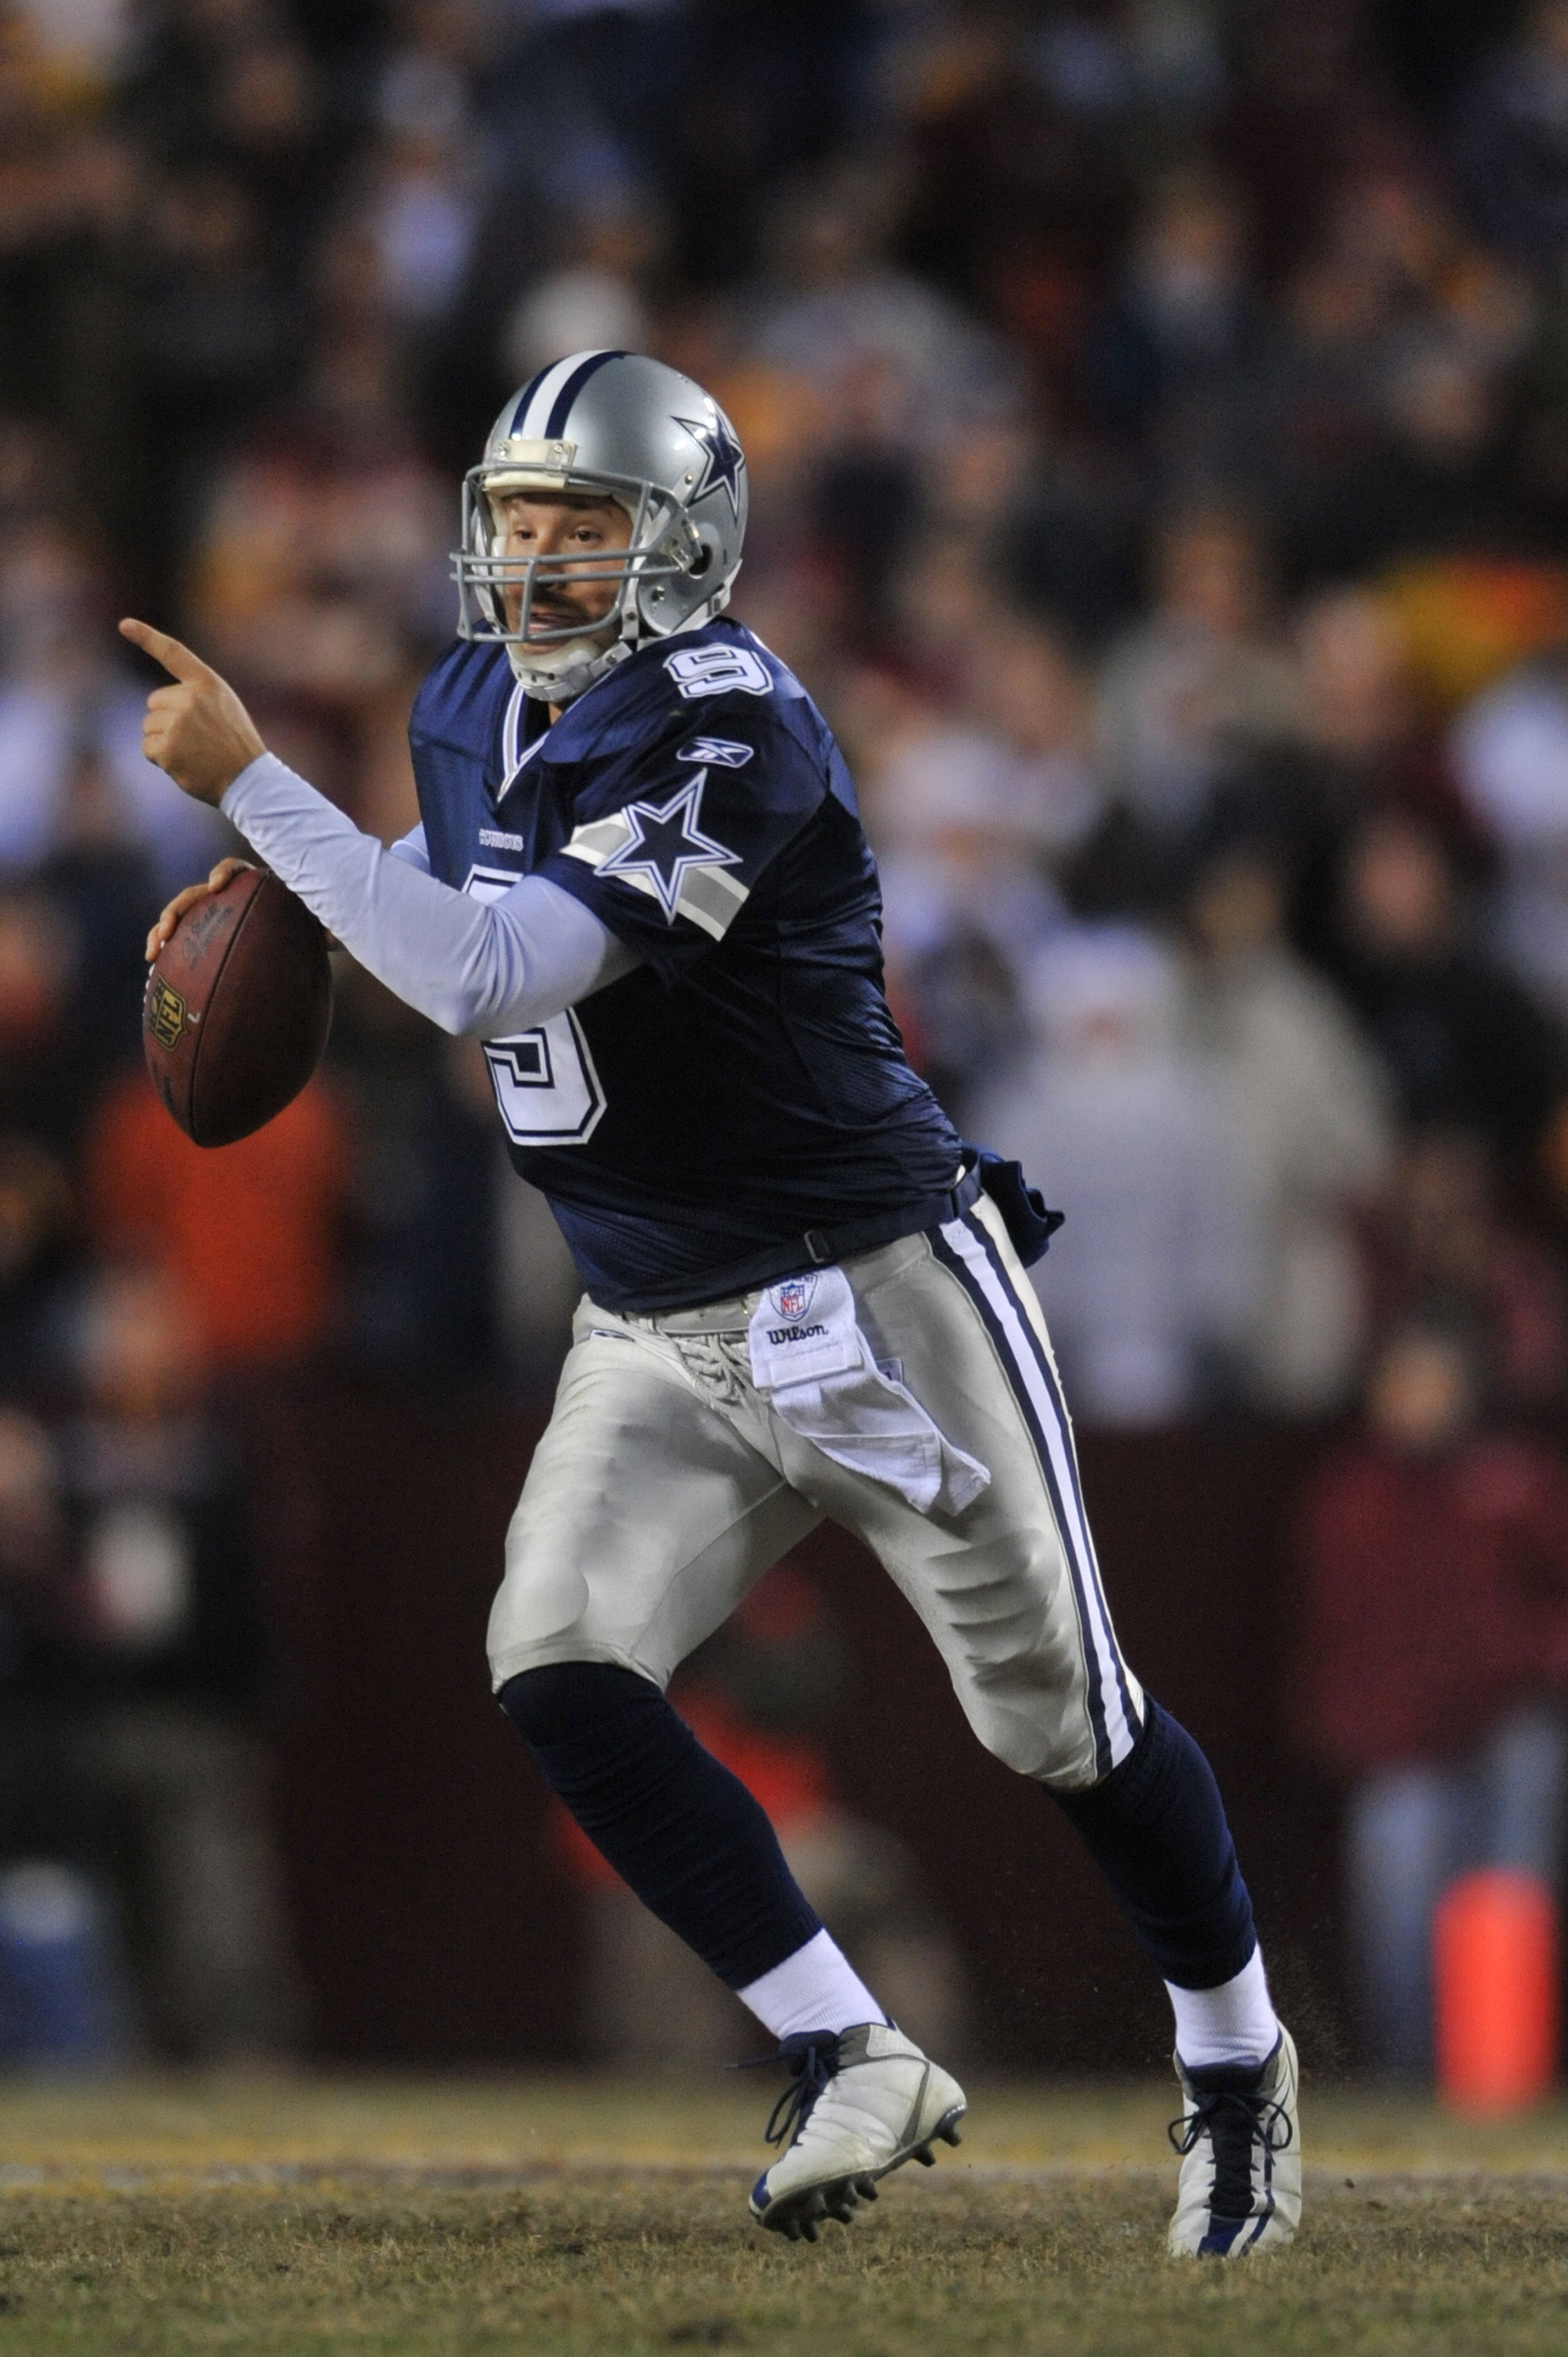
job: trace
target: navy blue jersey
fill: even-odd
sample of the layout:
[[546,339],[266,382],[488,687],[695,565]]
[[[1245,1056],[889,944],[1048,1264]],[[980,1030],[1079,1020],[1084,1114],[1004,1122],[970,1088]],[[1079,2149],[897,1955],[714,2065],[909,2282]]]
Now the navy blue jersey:
[[725,619],[635,652],[547,726],[542,707],[525,699],[500,646],[459,642],[433,668],[415,701],[409,732],[432,872],[479,897],[499,897],[525,874],[541,874],[584,902],[644,963],[539,1029],[485,1045],[514,1163],[549,1199],[589,1293],[612,1309],[652,1310],[708,1301],[926,1222],[956,1178],[961,1147],[951,1125],[908,1062],[882,990],[879,890],[847,770],[826,725],[794,677],[745,628]]

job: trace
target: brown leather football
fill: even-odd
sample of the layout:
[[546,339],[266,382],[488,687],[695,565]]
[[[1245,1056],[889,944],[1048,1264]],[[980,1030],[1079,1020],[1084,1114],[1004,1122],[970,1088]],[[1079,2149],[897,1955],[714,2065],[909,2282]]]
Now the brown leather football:
[[177,1125],[200,1146],[231,1145],[263,1126],[298,1094],[318,1065],[331,1021],[332,988],[326,932],[302,902],[269,872],[247,868],[186,913],[150,971],[144,1005],[144,1039],[147,1066],[157,1093]]

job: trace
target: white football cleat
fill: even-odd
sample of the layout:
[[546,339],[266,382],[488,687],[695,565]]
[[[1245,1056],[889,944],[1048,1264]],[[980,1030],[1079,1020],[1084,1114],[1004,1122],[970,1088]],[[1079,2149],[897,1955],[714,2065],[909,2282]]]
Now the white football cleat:
[[758,2179],[749,2199],[752,2217],[792,2239],[816,2240],[822,2218],[849,2222],[858,2201],[876,2199],[876,2181],[911,2158],[934,2165],[933,2139],[957,2146],[967,2101],[960,2085],[890,2023],[855,2026],[837,2034],[810,2033],[784,2040],[780,2054],[795,2076],[768,2124],[768,2141],[788,2145],[780,2158]]
[[1283,2029],[1264,2065],[1253,2070],[1227,2065],[1189,2071],[1175,2057],[1185,2101],[1183,2116],[1170,2126],[1171,2140],[1182,2157],[1177,2202],[1166,2242],[1170,2256],[1230,2259],[1279,2247],[1293,2240],[1301,2216],[1302,2170],[1297,2106],[1298,2064],[1293,2040]]

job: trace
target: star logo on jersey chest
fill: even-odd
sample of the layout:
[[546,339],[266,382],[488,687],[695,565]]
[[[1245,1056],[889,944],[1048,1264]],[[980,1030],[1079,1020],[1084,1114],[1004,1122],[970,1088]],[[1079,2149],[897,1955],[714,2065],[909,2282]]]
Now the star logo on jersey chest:
[[703,473],[690,496],[693,504],[718,487],[725,490],[737,524],[740,512],[740,481],[746,465],[742,449],[723,414],[715,410],[712,420],[696,420],[677,416],[674,421],[695,441],[704,458]]
[[693,871],[732,867],[740,865],[739,856],[702,832],[700,819],[704,773],[699,771],[663,804],[644,802],[628,804],[620,814],[629,830],[627,839],[599,863],[600,876],[620,875],[651,888],[669,923],[672,923],[686,890],[687,880]]

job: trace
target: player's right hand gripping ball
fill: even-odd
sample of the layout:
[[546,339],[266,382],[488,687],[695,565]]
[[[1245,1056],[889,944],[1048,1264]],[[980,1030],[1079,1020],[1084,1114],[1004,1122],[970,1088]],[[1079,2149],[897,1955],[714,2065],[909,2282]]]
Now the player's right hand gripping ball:
[[264,1126],[299,1093],[318,1065],[331,1021],[332,986],[325,932],[303,903],[269,872],[247,867],[186,912],[149,973],[144,1008],[144,1041],[149,1073],[165,1107],[194,1143],[209,1148],[232,1143]]

